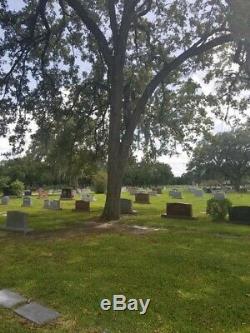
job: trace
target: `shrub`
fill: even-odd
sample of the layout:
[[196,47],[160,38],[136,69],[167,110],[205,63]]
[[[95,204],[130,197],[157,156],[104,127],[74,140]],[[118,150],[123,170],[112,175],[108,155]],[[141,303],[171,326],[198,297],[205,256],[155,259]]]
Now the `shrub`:
[[95,193],[100,194],[100,193],[104,193],[106,192],[107,184],[107,176],[106,172],[102,171],[99,171],[95,176],[94,174],[93,181],[93,185]]
[[232,205],[231,201],[227,199],[221,200],[217,200],[214,198],[213,198],[207,201],[207,214],[211,216],[213,221],[224,220],[225,220],[226,216],[228,215],[229,209]]
[[24,183],[18,180],[15,181],[14,181],[10,184],[10,188],[12,195],[21,196],[22,196],[24,189]]

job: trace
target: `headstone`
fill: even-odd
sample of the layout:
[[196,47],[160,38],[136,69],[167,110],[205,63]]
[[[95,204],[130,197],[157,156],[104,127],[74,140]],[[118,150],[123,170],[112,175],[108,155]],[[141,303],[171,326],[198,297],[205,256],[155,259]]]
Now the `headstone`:
[[51,201],[50,202],[50,209],[55,210],[61,210],[60,204],[60,200],[53,200]]
[[152,191],[154,190],[150,191],[147,193],[151,196],[157,196],[158,192],[157,194],[157,191]]
[[72,200],[74,198],[74,194],[72,189],[70,188],[66,188],[62,189],[62,190],[60,199],[63,200]]
[[132,204],[132,200],[126,199],[121,198],[120,201],[120,210],[121,214],[136,214],[136,212],[137,211],[133,210]]
[[224,200],[225,198],[225,193],[223,192],[214,192],[213,196],[214,194],[214,199],[219,200]]
[[25,197],[24,196],[23,201],[22,207],[31,207],[32,205],[32,199],[29,197]]
[[250,225],[250,206],[234,206],[229,208],[229,221],[233,223],[236,223]]
[[34,302],[30,302],[32,303],[26,304],[16,309],[15,312],[19,315],[39,325],[42,325],[47,323],[58,318],[60,315],[59,313],[53,310],[40,305],[40,304]]
[[169,194],[172,198],[177,199],[184,199],[182,197],[182,193],[181,192],[176,190],[173,190],[169,192]]
[[162,215],[162,217],[169,218],[190,219],[193,219],[192,209],[192,205],[191,204],[181,203],[167,203],[166,206],[166,213]]
[[148,193],[136,193],[135,196],[135,203],[144,204],[150,204],[150,197]]
[[194,191],[193,189],[193,194],[197,197],[203,197],[204,195],[204,193],[202,189],[195,189]]
[[6,223],[3,228],[6,230],[11,231],[16,231],[26,233],[32,230],[28,228],[27,214],[24,213],[19,211],[9,211],[8,210],[7,215]]
[[52,200],[44,200],[44,209],[50,209],[51,201]]
[[9,196],[3,196],[1,199],[1,204],[4,205],[8,205],[10,199]]
[[75,202],[75,207],[74,211],[77,211],[90,212],[90,201],[78,200],[76,201]]
[[11,308],[20,304],[26,302],[26,299],[19,294],[6,289],[2,289],[4,290],[0,290],[0,307],[9,308]]
[[89,193],[85,192],[87,193],[83,193],[81,197],[82,200],[86,202],[93,202],[94,200],[94,195],[93,193]]

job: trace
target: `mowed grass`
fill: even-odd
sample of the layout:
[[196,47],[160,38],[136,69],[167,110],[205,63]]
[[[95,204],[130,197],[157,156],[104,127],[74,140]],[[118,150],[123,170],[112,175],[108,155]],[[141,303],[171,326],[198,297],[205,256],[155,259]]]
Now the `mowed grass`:
[[[200,333],[207,332],[250,333],[250,227],[223,223],[214,223],[205,215],[207,195],[203,198],[196,198],[191,194],[184,191],[184,199],[179,201],[193,204],[194,215],[199,218],[193,221],[163,219],[159,216],[165,209],[166,202],[174,201],[169,198],[167,193],[151,198],[151,205],[134,205],[138,216],[123,216],[119,224],[154,226],[162,230],[144,234],[134,234],[126,232],[84,233],[80,228],[87,220],[95,220],[100,215],[104,202],[104,195],[96,195],[97,201],[91,204],[91,214],[72,212],[74,201],[62,202],[62,211],[49,211],[42,208],[43,200],[33,198],[33,208],[21,208],[21,199],[12,199],[8,210],[17,209],[29,213],[29,224],[34,230],[33,234],[27,236],[0,231],[0,289],[6,288],[19,292],[28,298],[55,309],[61,313],[61,318],[56,322],[40,327],[33,325],[16,315],[10,310],[0,309],[0,332],[21,333],[25,332],[120,333]],[[127,311],[122,312],[104,311],[100,310],[100,301],[104,298],[111,298],[115,294],[122,294],[129,298],[150,298],[151,302],[145,315]],[[250,205],[250,194],[232,194],[228,195],[234,204]],[[0,206],[0,213],[5,214],[7,206]],[[4,223],[5,217],[1,215],[0,224]],[[131,197],[125,193],[123,197]]]

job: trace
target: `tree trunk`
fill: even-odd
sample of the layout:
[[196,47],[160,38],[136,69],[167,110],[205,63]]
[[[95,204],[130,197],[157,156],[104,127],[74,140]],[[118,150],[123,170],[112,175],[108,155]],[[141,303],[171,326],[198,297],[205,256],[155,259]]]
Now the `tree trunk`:
[[123,88],[123,75],[122,68],[119,58],[115,58],[114,61],[112,70],[110,74],[111,83],[110,98],[110,103],[111,107],[110,112],[109,137],[108,164],[108,175],[107,192],[105,205],[102,217],[108,220],[115,220],[119,219],[120,215],[120,197],[124,168],[121,162],[121,144],[120,140],[121,130],[122,108]]

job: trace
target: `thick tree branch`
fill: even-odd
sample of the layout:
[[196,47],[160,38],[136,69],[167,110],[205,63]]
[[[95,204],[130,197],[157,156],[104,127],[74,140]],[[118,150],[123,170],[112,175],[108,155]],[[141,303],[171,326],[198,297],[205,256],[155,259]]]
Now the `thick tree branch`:
[[136,105],[128,127],[123,139],[123,149],[129,144],[132,139],[134,131],[136,127],[139,122],[141,116],[145,111],[145,107],[149,99],[152,95],[158,86],[171,72],[175,70],[187,60],[193,57],[198,56],[216,47],[224,44],[233,41],[233,37],[230,33],[213,39],[200,45],[200,41],[182,53],[171,62],[169,63],[165,63],[162,68],[153,78],[147,85],[141,97],[138,101]]
[[113,42],[114,46],[117,42],[118,36],[118,26],[116,14],[115,4],[116,0],[107,0],[107,5],[109,13],[110,20],[110,24],[113,36]]
[[90,12],[82,5],[81,1],[77,0],[65,0],[68,4],[75,12],[81,19],[88,29],[93,35],[104,58],[107,65],[110,66],[112,61],[112,53],[108,45],[108,43],[103,33],[99,28],[95,21],[94,20],[91,16]]

